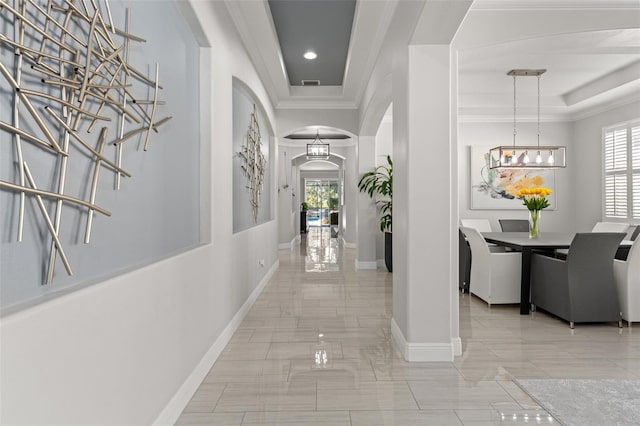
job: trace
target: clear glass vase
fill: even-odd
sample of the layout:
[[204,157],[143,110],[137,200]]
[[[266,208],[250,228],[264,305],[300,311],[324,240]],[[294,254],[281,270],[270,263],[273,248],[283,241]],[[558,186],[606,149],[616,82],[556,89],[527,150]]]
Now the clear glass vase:
[[534,239],[540,237],[540,230],[539,225],[541,214],[541,210],[529,210],[529,238]]

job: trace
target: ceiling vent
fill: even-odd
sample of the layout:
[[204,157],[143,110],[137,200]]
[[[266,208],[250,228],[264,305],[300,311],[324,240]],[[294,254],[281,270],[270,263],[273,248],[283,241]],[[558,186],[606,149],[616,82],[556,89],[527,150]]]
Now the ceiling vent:
[[302,81],[302,85],[305,86],[318,86],[320,85],[320,81],[318,80],[304,80],[304,78]]

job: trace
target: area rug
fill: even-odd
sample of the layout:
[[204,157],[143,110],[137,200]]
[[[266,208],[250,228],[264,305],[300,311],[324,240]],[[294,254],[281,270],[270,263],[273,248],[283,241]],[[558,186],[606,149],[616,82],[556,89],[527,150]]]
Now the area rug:
[[640,426],[640,380],[589,380],[567,379],[558,380],[544,379],[528,379],[516,381],[523,390],[527,393],[543,408],[564,426]]

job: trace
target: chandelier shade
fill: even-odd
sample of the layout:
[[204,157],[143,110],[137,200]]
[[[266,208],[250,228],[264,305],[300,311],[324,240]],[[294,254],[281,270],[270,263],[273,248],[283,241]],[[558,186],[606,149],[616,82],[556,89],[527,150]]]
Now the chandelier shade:
[[319,133],[317,132],[315,140],[311,144],[307,144],[307,159],[312,160],[319,160],[323,159],[325,160],[330,158],[330,146],[328,143],[324,143],[319,137]]
[[[540,76],[547,71],[544,69],[513,69],[506,74],[513,77],[513,144],[500,146],[490,149],[489,153],[488,164],[490,169],[503,169],[507,168],[518,169],[545,169],[566,168],[566,147],[562,146],[548,146],[540,145]],[[516,139],[517,132],[516,127],[516,76],[533,76],[537,77],[537,85],[538,89],[537,98],[537,144],[526,146],[516,146]]]

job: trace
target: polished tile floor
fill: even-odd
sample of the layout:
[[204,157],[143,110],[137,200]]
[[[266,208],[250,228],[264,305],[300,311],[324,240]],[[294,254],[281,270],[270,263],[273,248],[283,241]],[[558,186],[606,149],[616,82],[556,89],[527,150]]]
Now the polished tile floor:
[[390,327],[392,296],[392,275],[384,271],[354,271],[354,250],[342,248],[325,232],[312,228],[296,251],[280,251],[280,267],[262,293],[178,420],[177,424],[240,425],[368,425],[446,425],[559,424],[514,383],[513,378],[617,378],[640,379],[640,327],[618,329],[616,324],[578,325],[572,331],[567,323],[538,312],[530,316],[519,316],[517,306],[493,306],[490,310],[485,303],[467,294],[460,294],[460,330],[464,352],[451,363],[409,363],[404,361],[392,342]]

